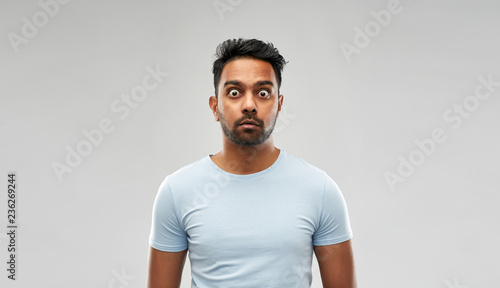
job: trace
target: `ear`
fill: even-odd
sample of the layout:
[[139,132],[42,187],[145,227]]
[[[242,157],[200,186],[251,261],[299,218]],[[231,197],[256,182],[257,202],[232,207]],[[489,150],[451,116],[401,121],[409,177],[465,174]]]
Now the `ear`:
[[217,113],[218,98],[214,96],[210,96],[209,101],[209,106],[211,109],[214,115],[215,121],[219,121],[218,112]]
[[278,112],[280,112],[282,107],[284,97],[283,95],[279,95],[278,100]]

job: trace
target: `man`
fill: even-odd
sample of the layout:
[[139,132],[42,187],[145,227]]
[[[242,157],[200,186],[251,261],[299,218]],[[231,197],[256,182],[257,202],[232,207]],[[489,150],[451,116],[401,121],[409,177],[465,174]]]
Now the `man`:
[[219,45],[213,67],[215,95],[210,97],[209,104],[215,118],[222,126],[223,148],[216,155],[208,155],[166,177],[159,190],[154,205],[150,244],[148,288],[179,287],[187,252],[191,262],[192,287],[251,287],[255,288],[268,287],[310,287],[312,279],[311,270],[313,250],[318,261],[324,288],[356,288],[351,240],[352,235],[345,203],[339,188],[326,173],[274,146],[272,132],[283,103],[283,95],[279,94],[282,70],[286,62],[272,44],[253,39],[231,39]]

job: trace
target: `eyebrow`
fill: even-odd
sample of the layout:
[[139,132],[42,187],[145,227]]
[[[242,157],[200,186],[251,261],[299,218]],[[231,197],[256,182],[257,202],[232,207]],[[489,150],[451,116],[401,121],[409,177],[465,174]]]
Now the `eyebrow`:
[[241,83],[239,81],[235,80],[228,80],[230,81],[226,81],[224,84],[224,88],[225,87],[229,85],[232,85],[241,86]]
[[266,80],[262,81],[257,82],[257,86],[261,86],[268,85],[275,87],[274,86],[273,82]]
[[[242,86],[242,85],[239,81],[235,80],[229,80],[224,83],[224,87],[228,86],[229,85]],[[274,87],[274,86],[273,82],[266,80],[262,80],[264,81],[258,81],[256,84],[256,86],[260,86],[269,85]]]

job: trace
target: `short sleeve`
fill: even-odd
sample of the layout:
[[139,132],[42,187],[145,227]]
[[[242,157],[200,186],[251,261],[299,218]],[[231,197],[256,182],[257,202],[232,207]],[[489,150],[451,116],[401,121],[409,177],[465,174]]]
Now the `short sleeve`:
[[178,212],[171,188],[168,183],[168,176],[160,187],[154,202],[152,216],[152,223],[149,241],[150,246],[158,250],[172,252],[178,252],[184,250],[188,247],[187,240],[187,234],[180,224]]
[[352,231],[350,225],[347,207],[343,196],[339,188],[333,180],[325,173],[325,179],[323,197],[319,217],[319,223],[313,237],[313,245],[318,246],[328,245],[340,243],[348,240],[352,238]]

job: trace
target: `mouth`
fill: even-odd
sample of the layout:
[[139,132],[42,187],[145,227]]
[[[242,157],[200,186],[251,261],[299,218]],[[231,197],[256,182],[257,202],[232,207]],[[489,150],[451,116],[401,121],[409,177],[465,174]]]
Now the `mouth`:
[[242,122],[241,121],[240,125],[245,126],[259,126],[257,122],[249,120],[246,120]]
[[248,120],[245,120],[240,123],[240,127],[242,127],[244,129],[254,130],[255,129],[259,126],[258,123],[252,120],[246,119]]

